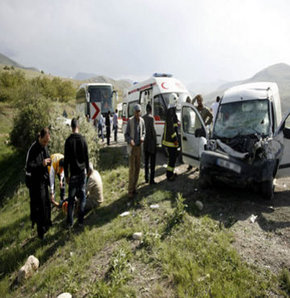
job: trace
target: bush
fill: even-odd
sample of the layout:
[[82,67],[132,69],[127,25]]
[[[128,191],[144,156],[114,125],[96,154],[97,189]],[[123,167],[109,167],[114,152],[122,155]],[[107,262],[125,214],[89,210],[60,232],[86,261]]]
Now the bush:
[[10,134],[10,139],[12,144],[18,149],[22,151],[27,151],[30,146],[36,138],[38,132],[44,127],[49,126],[49,102],[42,97],[35,94],[33,96],[32,91],[30,99],[24,102],[26,103],[19,107],[18,113],[14,119],[13,128]]

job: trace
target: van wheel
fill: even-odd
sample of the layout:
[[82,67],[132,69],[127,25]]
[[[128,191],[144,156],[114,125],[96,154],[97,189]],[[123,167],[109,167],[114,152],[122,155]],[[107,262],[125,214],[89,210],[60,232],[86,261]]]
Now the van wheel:
[[272,200],[274,196],[274,190],[273,177],[272,179],[265,181],[262,182],[260,186],[262,195],[265,200]]

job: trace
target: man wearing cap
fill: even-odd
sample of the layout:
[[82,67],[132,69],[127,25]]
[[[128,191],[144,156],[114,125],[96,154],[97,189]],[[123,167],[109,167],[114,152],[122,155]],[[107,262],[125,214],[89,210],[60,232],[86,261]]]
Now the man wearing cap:
[[133,198],[134,194],[136,194],[136,188],[139,176],[141,160],[141,145],[144,140],[145,134],[145,126],[144,121],[141,117],[141,107],[138,103],[134,107],[134,115],[128,121],[127,128],[125,134],[125,139],[128,144],[129,164],[129,177],[128,194],[129,198]]

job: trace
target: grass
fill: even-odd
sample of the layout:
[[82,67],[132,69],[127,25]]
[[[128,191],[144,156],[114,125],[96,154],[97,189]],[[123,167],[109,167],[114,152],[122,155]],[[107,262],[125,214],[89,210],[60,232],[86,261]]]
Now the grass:
[[[127,161],[124,157],[123,148],[105,147],[101,149],[99,169],[103,179],[105,203],[97,209],[90,212],[86,218],[85,228],[74,227],[71,232],[65,229],[65,214],[54,208],[52,214],[53,226],[46,235],[44,242],[38,239],[35,230],[31,230],[29,215],[29,195],[19,176],[10,173],[7,177],[0,175],[1,189],[7,194],[6,185],[14,185],[0,210],[0,297],[55,297],[63,292],[69,292],[76,297],[134,297],[139,296],[162,297],[237,297],[266,296],[270,294],[285,295],[289,294],[289,272],[285,270],[278,278],[269,272],[243,263],[231,244],[233,240],[231,233],[227,228],[220,228],[219,222],[206,216],[201,216],[194,206],[180,194],[169,191],[161,184],[154,187],[142,187],[134,205],[127,197],[128,175]],[[40,267],[37,273],[20,285],[15,282],[17,272],[31,253],[40,260]],[[0,158],[0,170],[4,173],[5,157],[10,156],[10,162],[18,163],[17,156],[11,148],[4,146]],[[134,232],[143,232],[143,240],[134,240],[132,236]],[[129,211],[130,215],[123,217],[118,216],[125,211]],[[154,209],[149,207],[153,204],[158,204],[160,208]],[[141,172],[140,181],[144,179]]]

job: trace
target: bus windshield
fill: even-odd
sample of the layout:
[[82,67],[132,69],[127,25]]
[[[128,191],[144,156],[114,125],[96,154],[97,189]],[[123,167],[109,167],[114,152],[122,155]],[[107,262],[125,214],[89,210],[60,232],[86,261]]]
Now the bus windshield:
[[107,113],[110,109],[110,112],[113,112],[112,97],[112,87],[110,86],[89,86],[88,91],[88,92],[90,96],[90,102],[100,102],[101,104],[101,113]]

